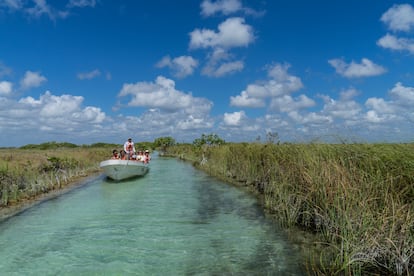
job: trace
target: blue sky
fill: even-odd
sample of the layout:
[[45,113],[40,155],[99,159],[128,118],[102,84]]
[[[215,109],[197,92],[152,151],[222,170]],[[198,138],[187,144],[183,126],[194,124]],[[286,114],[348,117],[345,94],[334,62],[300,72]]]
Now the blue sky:
[[226,141],[266,141],[266,133],[277,133],[282,142],[332,141],[337,142],[413,142],[414,131],[414,3],[383,0],[371,1],[312,1],[302,0],[280,1],[215,0],[145,1],[74,0],[62,1],[34,0],[0,0],[0,146],[15,146],[52,141],[64,141],[79,144],[89,144],[97,142],[122,143],[130,135],[136,141],[153,141],[156,137],[171,136],[178,142],[190,142],[204,134],[216,133]]

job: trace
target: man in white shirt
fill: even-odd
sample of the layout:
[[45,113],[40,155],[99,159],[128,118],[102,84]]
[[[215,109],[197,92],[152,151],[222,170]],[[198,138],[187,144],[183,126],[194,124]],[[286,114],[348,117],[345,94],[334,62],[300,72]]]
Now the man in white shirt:
[[135,153],[135,149],[134,142],[133,143],[132,138],[128,138],[128,139],[124,144],[124,151],[125,151],[127,155],[127,159],[130,160]]

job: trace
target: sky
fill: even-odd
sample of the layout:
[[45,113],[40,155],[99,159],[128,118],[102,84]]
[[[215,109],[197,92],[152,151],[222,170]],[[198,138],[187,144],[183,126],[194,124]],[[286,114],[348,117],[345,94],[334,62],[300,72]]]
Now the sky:
[[283,142],[302,143],[319,141],[324,142],[402,143],[414,141],[414,2],[382,0],[314,0],[181,0],[177,1],[103,0],[0,0],[0,147],[18,146],[55,141],[79,144],[108,143],[122,143],[130,136],[137,142],[170,136],[180,143],[190,143],[203,134],[216,134],[227,142],[264,142],[272,136]]

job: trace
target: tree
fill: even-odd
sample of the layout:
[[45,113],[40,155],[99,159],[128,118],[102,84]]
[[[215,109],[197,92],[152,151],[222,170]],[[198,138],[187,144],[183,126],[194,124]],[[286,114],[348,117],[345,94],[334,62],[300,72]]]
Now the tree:
[[222,139],[216,134],[212,134],[206,135],[207,134],[202,134],[200,138],[195,139],[193,142],[194,145],[200,147],[204,145],[210,145],[208,146],[216,145],[220,145],[225,144],[225,141]]
[[162,147],[164,150],[167,147],[172,146],[176,144],[175,139],[169,136],[167,137],[160,137],[155,139],[154,142],[154,147]]
[[267,143],[272,144],[278,144],[280,143],[279,136],[277,132],[273,132],[273,134],[271,131],[267,132],[266,137]]

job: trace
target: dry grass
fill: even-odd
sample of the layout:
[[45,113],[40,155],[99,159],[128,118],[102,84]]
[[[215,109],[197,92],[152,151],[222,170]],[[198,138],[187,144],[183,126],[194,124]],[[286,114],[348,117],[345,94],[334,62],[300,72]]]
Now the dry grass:
[[0,149],[0,208],[19,203],[56,189],[61,189],[71,182],[73,179],[98,170],[100,161],[110,156],[111,149],[107,148],[98,148],[78,147],[76,148],[59,148],[46,150],[36,149]]

